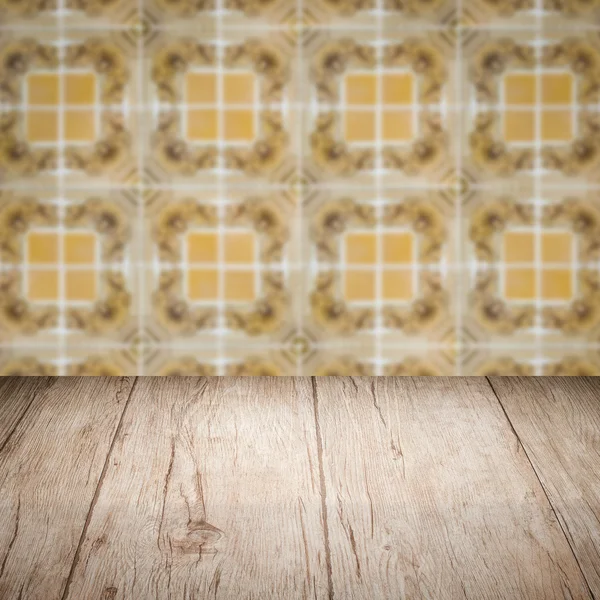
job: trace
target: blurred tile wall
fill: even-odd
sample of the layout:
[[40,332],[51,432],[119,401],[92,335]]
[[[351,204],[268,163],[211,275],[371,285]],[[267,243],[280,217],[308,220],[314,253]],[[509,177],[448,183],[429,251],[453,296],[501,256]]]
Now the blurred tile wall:
[[4,374],[199,374],[364,375],[600,374],[600,0],[0,0],[0,372]]

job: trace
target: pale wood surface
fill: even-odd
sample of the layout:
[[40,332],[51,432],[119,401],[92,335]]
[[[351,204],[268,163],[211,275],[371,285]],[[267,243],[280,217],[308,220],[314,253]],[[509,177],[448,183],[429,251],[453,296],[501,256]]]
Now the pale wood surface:
[[323,464],[327,494],[327,509],[334,595],[350,598],[471,598],[536,599],[590,598],[583,577],[541,487],[485,379],[472,378],[390,379],[353,378],[334,385],[330,380],[318,379],[316,385],[319,407],[318,417],[323,443]]
[[136,386],[74,571],[67,598],[172,598],[183,599],[226,598],[324,598],[327,590],[317,451],[314,433],[313,399],[310,379],[206,379],[181,378],[166,384],[164,379],[144,379]]
[[51,380],[46,378],[28,377],[5,377],[0,379],[0,452],[14,432],[19,423],[26,413],[33,401],[35,397],[37,390],[43,389],[49,385]]
[[539,379],[493,382],[500,400],[486,379],[336,378],[141,378],[135,379],[0,379],[0,599],[88,600],[303,599],[525,599],[600,598],[597,582],[600,527],[598,471],[600,420],[597,410],[600,380],[573,380],[560,386]]
[[495,377],[491,382],[533,465],[554,508],[594,595],[600,599],[600,379],[588,378],[503,378]]
[[54,379],[50,386],[43,383],[33,390],[33,401],[0,454],[0,598],[8,600],[17,599],[53,600],[61,596],[116,428],[133,383],[133,379],[75,379]]

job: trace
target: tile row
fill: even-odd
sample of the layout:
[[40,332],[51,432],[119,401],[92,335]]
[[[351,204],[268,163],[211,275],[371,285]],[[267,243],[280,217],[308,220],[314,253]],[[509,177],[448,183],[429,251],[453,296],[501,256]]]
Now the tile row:
[[384,22],[395,28],[411,28],[438,26],[484,27],[489,26],[512,27],[518,28],[546,24],[564,27],[598,27],[600,23],[600,2],[595,0],[311,0],[176,0],[42,0],[13,0],[0,3],[0,17],[3,28],[52,28],[59,20],[64,27],[122,27],[145,33],[152,28],[188,29],[197,32],[216,27],[224,28],[271,27],[333,28],[340,27],[380,27]]
[[313,344],[438,344],[523,345],[600,344],[600,193],[566,191],[537,200],[526,190],[521,194],[469,191],[459,204],[450,192],[380,190],[377,196],[351,188],[295,194],[284,192],[237,192],[224,197],[217,191],[164,191],[138,197],[130,191],[55,193],[51,191],[0,191],[0,344],[17,345],[66,343],[93,348],[99,343],[191,344],[210,347],[215,344],[280,344],[299,335]]
[[527,376],[536,375],[559,376],[600,376],[600,352],[597,347],[545,348],[541,352],[531,348],[515,347],[466,347],[460,352],[451,347],[402,348],[385,346],[377,353],[373,347],[351,345],[341,348],[312,346],[301,339],[302,346],[307,348],[301,355],[293,344],[267,348],[242,348],[226,345],[220,355],[215,354],[214,349],[154,347],[148,346],[141,350],[136,346],[92,349],[67,346],[60,355],[53,349],[34,347],[0,348],[0,375],[42,376],[47,375],[102,376],[137,375],[181,376],[209,376],[222,375],[245,376],[363,376],[378,375],[401,376],[432,376],[455,375],[480,376]]
[[415,34],[323,31],[299,38],[278,32],[263,32],[259,38],[240,31],[219,40],[198,41],[169,33],[156,34],[142,49],[126,32],[104,33],[80,29],[61,41],[46,31],[32,39],[14,31],[0,34],[0,187],[100,188],[105,187],[157,188],[166,187],[287,187],[299,184],[314,188],[336,186],[460,187],[536,185],[540,187],[599,187],[600,175],[600,34],[583,33],[577,38],[556,29],[541,36],[533,31],[471,32],[458,37],[445,30]]

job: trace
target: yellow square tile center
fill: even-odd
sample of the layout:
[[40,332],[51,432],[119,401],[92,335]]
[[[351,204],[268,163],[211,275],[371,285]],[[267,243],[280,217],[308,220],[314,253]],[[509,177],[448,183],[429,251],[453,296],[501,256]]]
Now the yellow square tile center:
[[27,298],[32,301],[45,302],[58,302],[60,295],[61,273],[63,277],[63,297],[65,302],[92,302],[97,298],[96,247],[97,243],[95,234],[90,232],[67,232],[61,235],[53,231],[33,230],[26,236],[25,251],[27,274],[26,280]]
[[[534,301],[538,296],[543,301],[569,301],[573,294],[573,234],[567,231],[540,231],[539,243],[534,231],[506,231],[503,237],[504,283],[504,293],[507,300],[526,301]],[[540,271],[539,282],[537,275],[538,269]]]
[[347,265],[373,265],[377,264],[377,237],[375,232],[351,232],[345,235],[345,260]]
[[188,106],[186,116],[187,120],[186,135],[189,141],[201,143],[215,143],[219,140],[226,143],[250,143],[256,138],[256,97],[257,83],[255,74],[250,71],[238,71],[219,73],[211,71],[187,72],[185,82],[185,100]]
[[253,231],[226,231],[220,237],[218,232],[210,231],[194,231],[187,234],[185,255],[188,262],[187,285],[188,298],[192,301],[218,301],[220,296],[219,274],[221,270],[223,274],[222,297],[227,302],[249,302],[256,299],[255,279],[256,237]]
[[27,88],[27,102],[28,106],[58,106],[60,101],[60,86],[59,75],[56,73],[38,73],[32,72],[27,78],[26,84]]
[[[538,75],[536,72],[509,73],[504,76],[503,83],[504,98],[503,131],[504,139],[509,142],[534,143],[538,135],[537,131],[538,127],[541,142],[567,142],[573,139],[574,135],[573,111],[571,105],[574,99],[574,88],[575,82],[572,74],[568,72],[545,72]],[[535,120],[539,110],[539,124]]]
[[[409,142],[414,136],[414,97],[415,79],[413,73],[392,71],[383,73],[367,72],[349,73],[343,78],[344,114],[344,136],[347,142],[374,143],[379,138],[384,142]],[[379,135],[377,129],[377,113],[381,114]]]
[[[345,259],[347,265],[374,265],[378,263],[378,235],[374,232],[350,232],[345,235]],[[405,231],[381,232],[381,243],[382,263],[390,265],[409,264],[413,263],[414,236],[411,232]]]
[[382,232],[380,249],[376,232],[351,232],[346,234],[344,242],[345,267],[344,280],[344,291],[345,299],[350,302],[373,302],[377,299],[376,272],[378,268],[381,273],[381,297],[384,302],[405,301],[412,299],[414,295],[413,282],[414,236],[411,232]]
[[[25,119],[27,140],[32,143],[58,143],[61,139],[68,143],[93,142],[97,136],[96,115],[96,107],[97,85],[96,76],[93,72],[55,73],[40,73],[32,72],[26,79],[26,96],[27,110]],[[61,106],[61,76],[64,96]],[[60,128],[61,112],[63,121],[62,132]]]

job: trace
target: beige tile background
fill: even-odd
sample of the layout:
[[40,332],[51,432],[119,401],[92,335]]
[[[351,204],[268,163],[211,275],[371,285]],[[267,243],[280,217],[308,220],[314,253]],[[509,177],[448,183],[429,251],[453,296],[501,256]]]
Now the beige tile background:
[[524,0],[501,2],[482,0],[280,0],[114,1],[56,0],[0,3],[0,372],[7,374],[421,374],[600,374],[600,1]]

